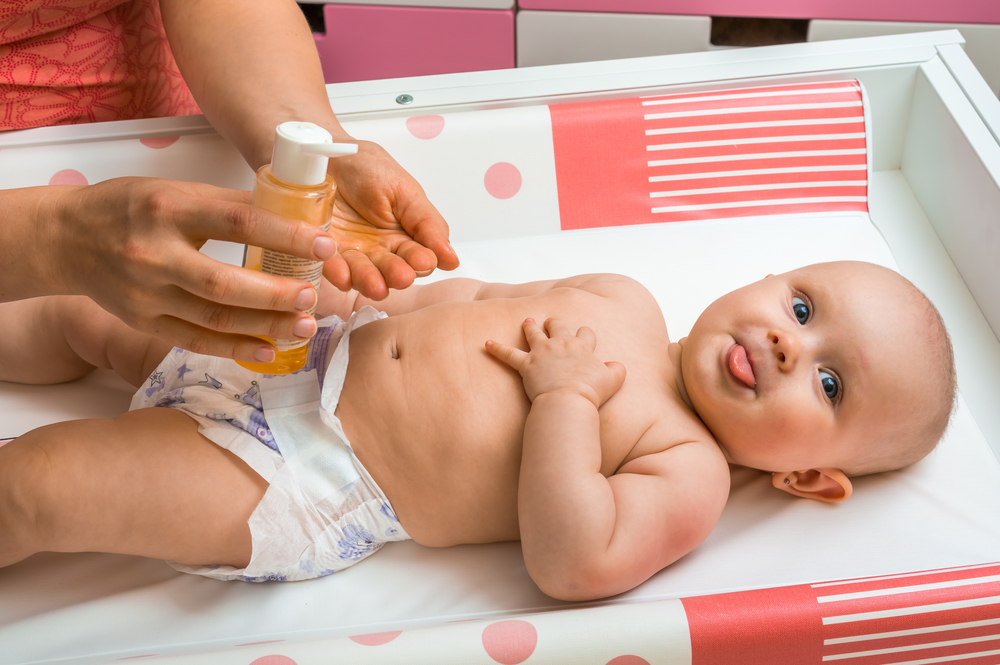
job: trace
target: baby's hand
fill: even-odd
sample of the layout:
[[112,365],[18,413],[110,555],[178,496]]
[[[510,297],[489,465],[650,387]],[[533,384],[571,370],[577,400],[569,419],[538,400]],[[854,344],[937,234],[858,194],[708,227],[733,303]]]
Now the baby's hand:
[[596,347],[596,336],[592,329],[582,326],[574,336],[566,325],[555,319],[545,321],[545,331],[531,319],[527,319],[522,326],[529,348],[527,352],[492,341],[485,342],[488,352],[520,373],[527,396],[533,403],[539,395],[561,391],[572,391],[588,399],[598,408],[621,388],[625,379],[626,371],[624,365],[614,361],[603,363],[593,354]]

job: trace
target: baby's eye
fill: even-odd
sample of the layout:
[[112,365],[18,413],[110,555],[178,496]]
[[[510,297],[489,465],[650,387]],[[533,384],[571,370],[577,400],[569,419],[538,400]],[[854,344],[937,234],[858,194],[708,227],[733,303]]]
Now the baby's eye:
[[832,401],[836,400],[840,393],[840,385],[833,375],[820,369],[819,373],[821,385],[827,397]]
[[800,297],[793,297],[792,302],[792,309],[795,316],[799,323],[803,325],[807,322],[810,316],[810,310],[808,305]]

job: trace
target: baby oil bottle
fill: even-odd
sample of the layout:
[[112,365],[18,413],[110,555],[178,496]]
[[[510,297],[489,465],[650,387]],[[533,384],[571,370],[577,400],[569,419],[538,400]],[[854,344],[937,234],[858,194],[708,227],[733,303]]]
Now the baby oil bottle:
[[[316,124],[305,122],[286,122],[277,127],[271,163],[260,168],[256,174],[252,201],[254,205],[287,217],[308,222],[325,230],[329,228],[336,183],[327,173],[328,157],[357,153],[357,145],[352,143],[333,143],[331,134]],[[242,266],[270,274],[308,281],[318,290],[324,262],[303,259],[279,252],[247,245]],[[268,374],[285,374],[297,371],[305,365],[310,340],[282,340],[263,337],[276,348],[276,359],[269,363],[236,362],[250,370]],[[307,313],[314,314],[315,304]]]

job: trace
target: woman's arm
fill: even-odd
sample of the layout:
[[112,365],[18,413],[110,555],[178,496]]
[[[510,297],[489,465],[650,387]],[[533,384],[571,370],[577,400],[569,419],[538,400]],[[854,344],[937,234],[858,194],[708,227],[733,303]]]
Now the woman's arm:
[[[336,119],[327,96],[320,61],[310,29],[299,7],[291,0],[160,0],[163,23],[177,64],[194,97],[213,126],[239,149],[253,169],[270,161],[275,126],[286,121],[310,121],[328,129],[337,141],[353,141]],[[377,300],[387,297],[389,288],[406,289],[416,276],[428,274],[437,267],[448,270],[458,266],[458,258],[448,242],[448,226],[416,181],[378,146],[361,140],[358,155],[330,160],[330,171],[339,186],[331,232],[342,252],[327,264],[326,275],[342,291],[352,287]]]
[[59,196],[64,187],[49,187],[0,190],[0,287],[0,303],[44,295],[65,293],[57,262],[53,260],[52,252],[60,245],[54,222],[53,200]]
[[327,98],[322,69],[311,32],[302,12],[293,0],[159,0],[163,23],[175,59],[188,87],[211,124],[238,149],[254,170],[270,161],[275,127],[280,123],[293,120],[313,122],[329,130],[337,141],[352,140],[338,123]]

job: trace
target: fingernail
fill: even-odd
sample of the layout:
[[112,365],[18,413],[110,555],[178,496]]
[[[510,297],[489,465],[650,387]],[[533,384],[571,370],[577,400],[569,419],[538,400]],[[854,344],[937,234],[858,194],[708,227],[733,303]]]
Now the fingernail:
[[254,358],[257,362],[266,363],[274,362],[276,355],[275,348],[268,346],[264,347],[259,347],[254,354]]
[[336,242],[332,238],[325,236],[320,236],[315,239],[313,245],[313,253],[321,260],[327,260],[331,258],[335,255],[337,248]]
[[534,320],[532,318],[528,318],[524,321],[527,323],[534,323]]
[[295,302],[295,307],[297,310],[304,311],[308,310],[316,304],[317,300],[317,293],[313,288],[302,289],[298,295]]
[[293,334],[297,337],[304,339],[310,338],[315,334],[317,325],[314,319],[310,317],[299,319],[293,326]]

